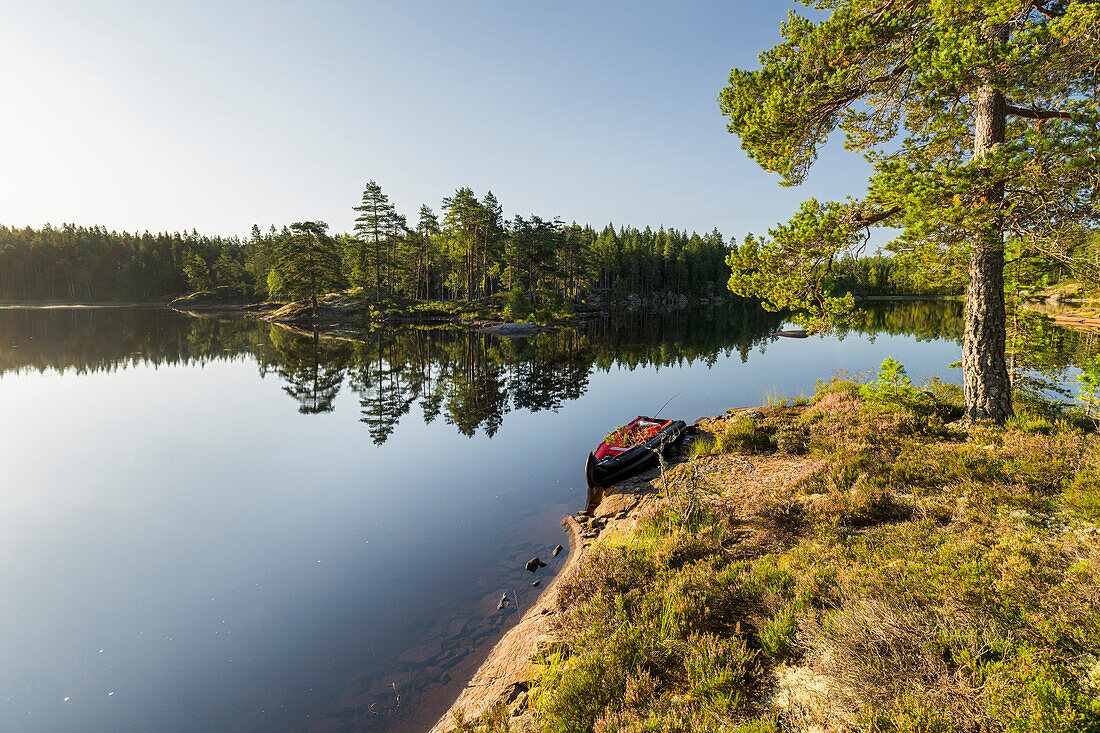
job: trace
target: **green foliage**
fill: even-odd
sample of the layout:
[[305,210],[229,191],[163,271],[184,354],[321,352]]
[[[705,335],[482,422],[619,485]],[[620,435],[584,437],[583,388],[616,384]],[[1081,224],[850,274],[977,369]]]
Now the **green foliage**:
[[393,260],[395,240],[391,241],[391,233],[397,223],[396,212],[380,185],[372,180],[365,185],[360,205],[352,208],[360,215],[355,219],[354,236],[347,241],[346,256],[350,265],[348,269],[351,279],[359,282],[365,294],[375,290],[376,299],[380,300],[384,273],[397,264]]
[[966,362],[970,416],[1003,419],[1011,413],[1002,352],[1004,233],[1013,232],[1017,261],[1032,258],[1071,263],[1098,281],[1096,261],[1064,257],[1066,232],[1086,230],[1097,223],[1093,151],[1100,146],[1100,103],[1094,81],[1094,62],[1100,49],[1095,29],[1100,23],[1100,5],[1083,0],[1024,6],[1013,0],[966,3],[933,2],[896,5],[860,0],[805,0],[817,10],[814,20],[792,13],[782,28],[783,42],[761,53],[757,70],[733,69],[718,101],[730,130],[763,169],[780,174],[783,185],[801,184],[833,130],[842,130],[847,150],[863,153],[874,168],[865,197],[837,202],[806,201],[788,222],[730,254],[730,289],[744,297],[761,297],[768,307],[803,311],[803,321],[818,326],[844,317],[853,303],[835,280],[837,263],[850,258],[864,246],[863,233],[872,226],[890,226],[901,232],[886,248],[905,255],[907,265],[926,282],[960,282],[968,262],[968,286],[989,294],[972,300],[976,357]]
[[891,357],[887,357],[882,363],[875,382],[863,386],[860,390],[860,395],[863,399],[873,401],[884,401],[889,400],[898,401],[904,398],[913,399],[918,392],[911,386],[911,381],[907,375],[904,365]]
[[743,417],[732,421],[717,438],[715,449],[722,453],[733,452],[755,453],[775,450],[776,446],[773,436],[773,432],[763,421],[759,421],[749,417]]
[[[1100,588],[1092,562],[1100,548],[1092,532],[1066,532],[1063,510],[1093,523],[1100,521],[1100,443],[1062,420],[1024,411],[1004,427],[988,426],[946,439],[924,403],[905,400],[904,368],[889,360],[867,399],[850,380],[822,384],[809,408],[775,410],[762,421],[734,420],[737,435],[751,436],[766,423],[776,436],[795,425],[808,433],[812,452],[801,473],[767,491],[743,481],[736,493],[714,484],[701,492],[694,488],[700,465],[692,462],[665,475],[664,500],[641,517],[638,532],[601,540],[561,582],[559,601],[570,658],[556,661],[536,678],[538,729],[575,731],[776,730],[776,712],[764,707],[782,665],[806,666],[817,672],[833,703],[846,699],[856,723],[868,731],[1011,730],[1049,733],[1100,729],[1095,687],[1100,680],[1100,624],[1091,605]],[[935,383],[928,387],[938,405],[959,400],[957,388]],[[707,459],[706,469],[712,477],[724,476],[721,459]]]
[[830,324],[843,323],[854,306],[854,300],[850,293],[838,297],[830,294],[826,286],[836,254],[853,242],[853,236],[838,227],[838,218],[844,212],[835,204],[823,205],[812,199],[802,205],[800,212],[787,224],[770,231],[771,240],[758,240],[748,236],[740,247],[730,252],[726,261],[731,270],[728,287],[736,295],[749,298],[760,298],[767,309],[775,311],[787,310],[796,312],[804,325],[822,328]]
[[712,453],[715,445],[714,441],[698,437],[691,440],[688,444],[688,449],[687,454],[690,459],[694,459],[703,457]]
[[327,225],[323,222],[307,222],[292,223],[289,235],[283,238],[279,244],[276,265],[281,282],[269,280],[268,285],[276,284],[281,292],[293,298],[303,298],[311,301],[315,313],[317,305],[317,298],[333,289],[341,288],[344,283],[340,266],[340,255],[335,243],[326,233]]
[[530,300],[525,289],[517,286],[507,293],[502,312],[505,319],[512,321],[523,321],[530,317],[532,313],[532,308]]
[[1085,464],[1069,481],[1063,493],[1063,499],[1070,510],[1077,516],[1095,523],[1100,523],[1100,465],[1100,461],[1094,456],[1092,461]]
[[273,297],[281,297],[289,294],[284,277],[278,268],[272,267],[268,272],[266,280],[266,289],[268,294]]
[[[705,233],[606,226],[603,230],[534,216],[504,222],[499,204],[491,193],[479,200],[469,188],[461,188],[444,202],[443,223],[430,207],[422,205],[414,228],[396,210],[377,182],[370,181],[364,190],[353,233],[334,236],[340,259],[329,264],[342,280],[359,285],[361,296],[380,308],[402,299],[421,301],[483,301],[518,286],[528,288],[543,319],[570,317],[574,301],[678,296],[700,298],[721,294],[730,273],[724,261],[731,247],[717,230]],[[63,299],[152,299],[220,286],[251,290],[261,297],[275,294],[266,287],[291,229],[262,231],[255,225],[248,239],[201,236],[197,233],[135,234],[74,226],[13,229],[0,225],[0,300]],[[189,252],[192,266],[184,271]]]
[[207,262],[194,252],[188,251],[184,259],[183,272],[191,287],[197,291],[207,290],[213,287],[215,282],[212,270]]
[[1098,390],[1100,390],[1100,356],[1096,356],[1084,365],[1080,374],[1075,379],[1080,385],[1077,400],[1083,404],[1087,416],[1091,416],[1098,404]]
[[[45,226],[40,229],[0,227],[0,300],[149,300],[223,286],[239,288],[237,267],[223,268],[222,254],[235,264],[246,263],[255,249],[251,240],[244,242],[236,238],[202,236],[195,232],[150,234],[108,231],[102,227],[82,227],[66,224],[60,227]],[[242,279],[245,290],[266,279],[267,270],[257,271],[247,267]]]

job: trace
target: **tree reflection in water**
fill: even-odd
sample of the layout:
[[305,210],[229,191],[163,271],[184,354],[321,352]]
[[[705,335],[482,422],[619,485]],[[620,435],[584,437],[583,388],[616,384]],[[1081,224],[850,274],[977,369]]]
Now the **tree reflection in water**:
[[[720,355],[737,349],[744,361],[754,347],[762,346],[783,319],[753,307],[721,307],[689,312],[657,313],[633,312],[620,314],[578,328],[521,339],[510,339],[453,328],[399,328],[378,330],[357,340],[341,340],[326,349],[324,336],[321,342],[274,327],[270,341],[280,358],[269,367],[292,384],[284,389],[302,404],[330,406],[346,371],[348,387],[359,397],[361,417],[375,444],[384,443],[413,405],[419,403],[426,423],[441,415],[463,435],[495,435],[508,411],[517,409],[530,411],[555,410],[585,394],[592,369],[608,370],[617,363],[631,369],[653,365],[661,366],[702,360],[711,365]],[[315,362],[303,361],[303,353],[330,360],[320,378]],[[288,370],[287,362],[300,366]]]
[[282,389],[299,403],[298,411],[303,414],[318,414],[334,411],[334,402],[344,381],[344,375],[350,355],[348,344],[339,341],[321,340],[316,329],[310,338],[297,337],[281,329],[275,329],[270,333],[271,342],[283,358],[275,367],[275,373],[287,382]]
[[[428,424],[440,416],[464,435],[495,434],[509,410],[551,411],[586,394],[592,370],[648,368],[701,361],[709,365],[736,352],[744,362],[754,350],[765,350],[784,319],[747,303],[661,312],[623,312],[568,330],[512,340],[453,328],[401,328],[380,330],[353,341],[292,332],[254,320],[188,317],[162,308],[66,309],[0,309],[0,379],[6,372],[47,371],[86,373],[126,369],[137,365],[172,366],[231,360],[255,363],[262,377],[273,373],[304,415],[332,412],[341,390],[348,389],[358,397],[361,420],[375,444],[383,444],[417,404]],[[1096,349],[1095,336],[1058,328],[1042,315],[1020,312],[1008,343],[1020,387],[1041,376],[1052,383],[1063,379],[1068,368],[1085,362]],[[957,303],[922,301],[868,304],[849,331],[836,334],[911,334],[920,339],[959,338],[962,311]]]

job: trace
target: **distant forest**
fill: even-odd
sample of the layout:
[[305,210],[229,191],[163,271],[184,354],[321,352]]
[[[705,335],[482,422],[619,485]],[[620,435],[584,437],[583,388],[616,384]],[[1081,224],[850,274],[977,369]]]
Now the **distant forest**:
[[[725,261],[730,248],[717,230],[701,235],[678,230],[606,226],[600,230],[534,215],[506,220],[492,191],[479,200],[468,187],[443,200],[440,215],[423,205],[414,223],[398,213],[374,181],[365,188],[353,232],[330,236],[320,229],[328,284],[337,289],[359,286],[370,299],[452,300],[481,298],[516,288],[573,297],[599,290],[619,296],[665,293],[694,297],[725,294],[730,271]],[[149,301],[223,286],[257,299],[290,294],[288,256],[297,236],[293,227],[261,229],[254,225],[249,238],[210,236],[197,233],[120,233],[100,227],[49,226],[38,229],[0,227],[0,300]]]
[[[860,257],[845,256],[833,264],[830,282],[831,291],[838,294],[849,292],[858,295],[960,295],[965,293],[967,265],[961,251],[943,250],[935,258],[923,257],[918,253],[895,255],[882,253]],[[1016,236],[1006,238],[1004,275],[1006,294],[1034,293],[1072,281],[1078,283],[1080,295],[1100,296],[1100,232],[1081,229],[1070,229],[1047,241],[1028,242]]]
[[[500,204],[491,191],[479,200],[468,187],[443,200],[440,214],[422,205],[415,223],[398,213],[378,184],[372,181],[364,189],[353,232],[330,236],[323,222],[306,222],[308,232],[290,225],[264,231],[254,225],[247,239],[187,233],[132,233],[69,225],[18,229],[0,225],[0,301],[150,301],[221,288],[252,299],[290,299],[301,294],[302,258],[318,257],[311,263],[328,291],[359,287],[366,298],[380,304],[395,299],[451,301],[480,299],[505,291],[524,291],[554,300],[603,295],[618,299],[667,293],[692,298],[726,295],[730,272],[727,257],[737,247],[716,229],[703,235],[677,230],[606,226],[600,229],[533,215],[504,220]],[[917,258],[879,254],[860,257],[845,255],[833,263],[828,285],[836,294],[877,295],[950,295],[964,292],[963,263],[944,261],[931,270]],[[1041,252],[1011,238],[1006,243],[1006,287],[1013,290],[1045,288],[1075,275],[1086,284],[1100,282],[1100,233],[1083,231],[1067,233]]]

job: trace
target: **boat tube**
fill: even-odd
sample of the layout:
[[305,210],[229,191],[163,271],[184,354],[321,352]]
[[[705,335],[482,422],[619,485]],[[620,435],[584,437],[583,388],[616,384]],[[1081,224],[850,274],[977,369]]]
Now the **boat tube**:
[[658,454],[663,454],[666,449],[681,438],[686,428],[686,423],[681,420],[664,420],[641,416],[614,431],[603,440],[596,449],[588,455],[585,470],[590,496],[593,489],[605,489],[626,478],[639,472],[658,460]]

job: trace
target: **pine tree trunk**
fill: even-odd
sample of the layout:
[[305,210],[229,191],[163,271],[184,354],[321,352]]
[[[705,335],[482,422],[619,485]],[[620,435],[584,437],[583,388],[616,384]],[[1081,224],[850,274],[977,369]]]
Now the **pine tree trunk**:
[[[1004,295],[1004,280],[1003,217],[997,212],[1004,197],[1004,184],[994,183],[983,193],[986,201],[995,212],[980,231],[975,233],[970,256],[963,341],[964,396],[967,419],[972,420],[991,420],[1001,423],[1012,414],[1011,390],[1005,358],[1006,322]],[[1006,102],[1002,93],[987,84],[979,88],[975,95],[975,131],[974,157],[977,161],[1005,140]]]
[[1011,391],[1005,358],[1005,341],[1006,323],[1003,290],[1003,249],[991,247],[975,246],[970,259],[963,344],[964,394],[967,418],[973,420],[991,420],[1002,422],[1012,414]]

